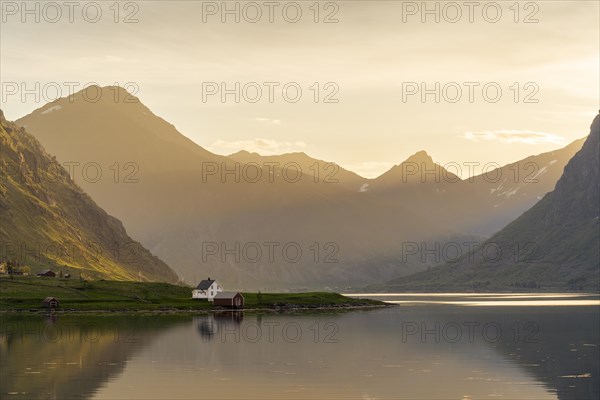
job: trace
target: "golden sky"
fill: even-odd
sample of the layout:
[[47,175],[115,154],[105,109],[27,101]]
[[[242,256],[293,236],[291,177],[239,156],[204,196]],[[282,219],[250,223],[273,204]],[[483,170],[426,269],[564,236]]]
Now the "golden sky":
[[[225,155],[243,148],[265,154],[299,151],[334,162],[367,177],[376,176],[419,150],[426,150],[438,163],[495,162],[502,164],[561,147],[588,134],[591,120],[598,110],[600,94],[600,10],[598,1],[524,1],[480,2],[471,10],[459,2],[426,2],[432,14],[423,14],[422,2],[370,1],[311,2],[275,2],[270,23],[269,8],[260,3],[226,2],[237,13],[225,14],[221,2],[168,1],[121,2],[117,16],[111,2],[102,2],[102,16],[93,24],[94,9],[74,9],[72,24],[65,8],[58,19],[56,10],[39,8],[40,20],[5,5],[18,2],[2,2],[0,76],[3,92],[1,106],[9,120],[19,118],[55,98],[52,82],[57,83],[65,96],[70,92],[67,82],[127,85],[153,112],[171,122],[185,135],[207,149]],[[48,89],[45,97],[7,95],[7,83],[33,88],[37,82]],[[233,88],[239,83],[240,102],[233,95],[207,94],[209,89]],[[297,86],[303,91],[298,101],[291,103]],[[252,103],[257,85],[262,91],[261,99]],[[268,101],[269,83],[275,88],[273,102]],[[288,100],[282,95],[281,88],[288,83]],[[421,98],[422,88],[434,90]],[[324,102],[327,95],[337,103]],[[436,82],[440,99],[436,103]]]

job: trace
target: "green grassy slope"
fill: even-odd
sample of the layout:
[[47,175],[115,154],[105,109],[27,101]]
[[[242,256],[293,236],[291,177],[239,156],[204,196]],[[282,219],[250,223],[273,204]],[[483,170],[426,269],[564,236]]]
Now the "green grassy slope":
[[176,282],[177,276],[165,263],[153,255],[140,244],[129,237],[120,221],[112,217],[99,207],[74,183],[65,169],[57,163],[55,159],[46,153],[40,143],[22,128],[5,120],[0,110],[0,170],[2,174],[0,181],[0,260],[13,260],[30,267],[32,273],[47,268],[73,274],[122,280],[154,280]]

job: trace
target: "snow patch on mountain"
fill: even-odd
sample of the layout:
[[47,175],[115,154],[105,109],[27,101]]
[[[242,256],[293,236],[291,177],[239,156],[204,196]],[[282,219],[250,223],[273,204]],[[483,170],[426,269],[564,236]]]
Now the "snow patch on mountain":
[[57,111],[63,108],[61,105],[56,105],[49,108],[44,111],[41,112],[41,114],[47,114],[51,113],[55,111]]

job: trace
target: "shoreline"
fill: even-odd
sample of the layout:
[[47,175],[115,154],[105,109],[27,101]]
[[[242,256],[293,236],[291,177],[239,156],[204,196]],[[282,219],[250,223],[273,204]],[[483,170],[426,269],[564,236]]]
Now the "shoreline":
[[[191,298],[193,288],[165,283],[120,281],[70,281],[62,279],[26,277],[6,279],[0,278],[0,314],[32,315],[41,314],[114,314],[118,313],[138,315],[143,314],[154,315],[163,314],[167,315],[180,314],[204,314],[216,312],[235,311],[234,309]],[[244,299],[240,311],[249,312],[295,312],[349,310],[379,306],[385,306],[384,302],[365,298],[359,299],[332,292],[268,293],[240,292]],[[42,301],[48,298],[54,299],[55,305],[51,308]]]
[[0,310],[0,315],[29,315],[33,316],[42,315],[48,316],[71,315],[108,315],[106,316],[121,315],[151,316],[160,315],[204,315],[226,313],[269,313],[276,314],[299,313],[324,312],[339,311],[337,312],[364,310],[393,307],[397,307],[397,304],[383,303],[385,304],[359,305],[325,305],[313,307],[297,305],[270,307],[235,309],[228,309],[224,308],[212,309],[203,308],[193,309],[179,309],[175,308],[163,309],[114,309],[110,310],[106,309],[92,310],[64,309],[51,312],[41,309],[25,309]]

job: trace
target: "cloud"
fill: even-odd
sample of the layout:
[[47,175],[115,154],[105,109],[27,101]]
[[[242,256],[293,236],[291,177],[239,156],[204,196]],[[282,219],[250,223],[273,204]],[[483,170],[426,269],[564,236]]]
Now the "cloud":
[[532,144],[547,143],[560,144],[564,143],[564,138],[560,136],[550,133],[525,130],[499,130],[495,131],[466,132],[460,137],[477,142],[485,140],[486,141],[493,141],[501,143],[515,143]]
[[251,140],[229,141],[219,140],[213,143],[209,148],[211,150],[215,152],[225,152],[225,154],[230,154],[241,150],[245,150],[251,152],[255,152],[262,155],[273,155],[300,151],[307,146],[305,142],[299,141],[294,142],[282,141],[260,138],[255,138]]
[[260,117],[256,117],[255,119],[254,117],[254,121],[265,124],[266,125],[279,125],[281,124],[281,120],[277,119],[266,118]]

